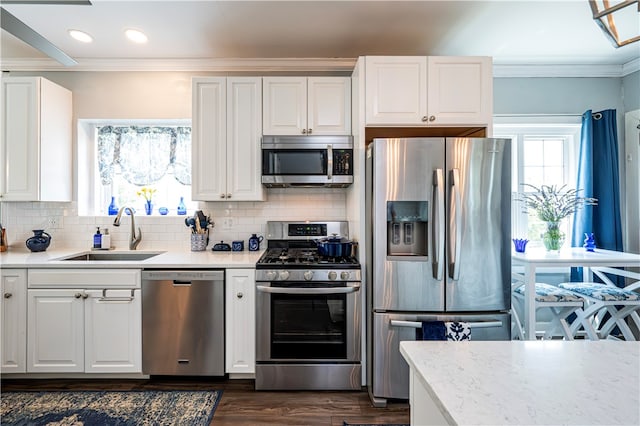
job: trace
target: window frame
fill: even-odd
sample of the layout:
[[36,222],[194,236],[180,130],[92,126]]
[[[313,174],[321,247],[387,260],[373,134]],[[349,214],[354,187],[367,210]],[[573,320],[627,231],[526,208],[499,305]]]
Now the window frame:
[[[102,119],[98,120],[90,119],[78,119],[77,146],[77,198],[78,216],[107,216],[109,202],[102,199],[102,186],[99,174],[97,151],[97,136],[98,128],[104,126],[138,126],[161,127],[185,126],[192,127],[191,119]],[[157,205],[154,211],[154,217],[161,217],[157,212]],[[197,203],[194,200],[191,204]],[[176,216],[172,212],[171,216]]]
[[[524,167],[523,143],[526,138],[559,138],[564,139],[563,154],[563,169],[564,181],[568,187],[575,187],[577,172],[577,157],[580,143],[581,121],[581,115],[550,115],[548,116],[494,116],[493,135],[497,138],[508,138],[516,141],[512,145],[512,228],[511,233],[513,238],[521,238],[528,236],[528,215],[523,212],[522,205],[518,198],[518,193],[523,191]],[[570,240],[570,233],[573,218],[569,217],[564,225],[569,232],[566,237]],[[532,241],[528,244],[534,247],[542,244],[538,241]]]

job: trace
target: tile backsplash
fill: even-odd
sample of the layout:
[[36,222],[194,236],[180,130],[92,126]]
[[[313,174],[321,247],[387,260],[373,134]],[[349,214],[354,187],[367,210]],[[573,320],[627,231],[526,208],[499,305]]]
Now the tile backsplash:
[[[320,188],[307,189],[297,188],[269,189],[266,202],[200,202],[199,207],[206,215],[211,217],[215,225],[210,231],[209,250],[213,244],[222,240],[229,243],[234,240],[244,240],[247,248],[247,239],[254,233],[264,236],[267,221],[278,220],[346,220],[346,193],[343,189]],[[103,230],[108,227],[113,247],[120,250],[127,250],[131,224],[129,217],[123,216],[120,227],[113,227],[114,216],[78,216],[77,203],[33,202],[1,202],[0,221],[7,230],[9,249],[13,247],[26,250],[25,241],[32,236],[34,229],[43,229],[52,236],[50,248],[68,248],[89,249],[92,245],[93,234],[98,226]],[[190,250],[190,232],[185,223],[185,216],[161,216],[156,213],[150,216],[135,213],[136,228],[141,228],[142,240],[137,250],[179,249]],[[193,215],[194,211],[188,211],[186,218]],[[138,213],[144,209],[137,208]]]

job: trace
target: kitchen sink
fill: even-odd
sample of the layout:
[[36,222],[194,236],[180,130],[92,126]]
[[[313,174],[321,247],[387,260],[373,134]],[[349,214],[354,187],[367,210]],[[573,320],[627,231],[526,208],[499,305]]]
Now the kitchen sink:
[[162,251],[148,252],[139,252],[131,251],[129,252],[87,252],[79,253],[57,259],[61,261],[139,261],[148,259],[163,253]]

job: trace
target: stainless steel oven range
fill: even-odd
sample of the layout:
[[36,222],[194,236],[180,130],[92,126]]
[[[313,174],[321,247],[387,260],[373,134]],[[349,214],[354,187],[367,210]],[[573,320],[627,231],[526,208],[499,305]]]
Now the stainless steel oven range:
[[256,303],[256,390],[338,390],[361,389],[361,276],[360,265],[356,257],[350,253],[337,257],[323,257],[318,255],[316,240],[336,233],[344,238],[348,237],[348,222],[267,222],[267,249],[256,265],[257,298]]

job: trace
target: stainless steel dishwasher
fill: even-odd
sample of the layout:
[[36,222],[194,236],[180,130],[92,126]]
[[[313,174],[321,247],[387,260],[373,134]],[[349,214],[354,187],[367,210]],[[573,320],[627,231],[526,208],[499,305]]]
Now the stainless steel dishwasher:
[[142,275],[142,365],[144,375],[224,376],[224,270],[143,270]]

